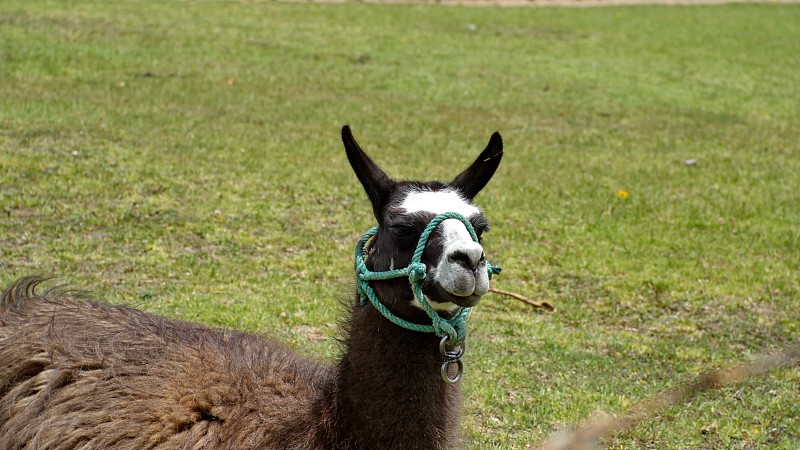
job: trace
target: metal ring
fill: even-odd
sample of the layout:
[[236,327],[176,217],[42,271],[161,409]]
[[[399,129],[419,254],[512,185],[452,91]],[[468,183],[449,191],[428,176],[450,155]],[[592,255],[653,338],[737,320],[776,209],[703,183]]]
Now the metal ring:
[[441,355],[450,360],[453,360],[461,358],[465,352],[466,342],[462,343],[462,344],[457,351],[447,350],[447,342],[449,339],[449,335],[445,334],[440,341],[439,346],[439,350]]
[[[449,384],[455,384],[461,379],[463,371],[463,363],[459,358],[454,360],[448,360],[444,361],[441,367],[441,374],[444,381]],[[449,375],[449,367],[453,364],[457,364],[457,370],[456,374],[452,379]]]

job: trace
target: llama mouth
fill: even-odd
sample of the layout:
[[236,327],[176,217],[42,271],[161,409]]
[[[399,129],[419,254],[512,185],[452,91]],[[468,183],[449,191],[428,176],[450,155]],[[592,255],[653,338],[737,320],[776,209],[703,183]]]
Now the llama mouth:
[[432,292],[425,292],[426,296],[433,301],[440,303],[451,303],[463,308],[476,306],[481,301],[482,295],[474,293],[464,296],[456,295],[446,290],[440,285],[437,284],[433,286]]
[[423,286],[423,292],[432,300],[441,303],[448,303],[463,308],[472,307],[478,304],[480,300],[488,291],[489,283],[488,274],[468,272],[455,270],[443,273],[441,272],[436,272],[428,284]]

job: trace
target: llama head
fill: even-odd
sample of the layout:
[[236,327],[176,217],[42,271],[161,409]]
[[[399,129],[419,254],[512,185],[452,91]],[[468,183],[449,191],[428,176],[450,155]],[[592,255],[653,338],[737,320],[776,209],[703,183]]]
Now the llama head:
[[[503,155],[502,141],[498,132],[492,135],[487,146],[472,164],[448,183],[438,182],[396,181],[387,176],[356,143],[349,129],[346,125],[342,131],[342,138],[350,164],[369,197],[378,225],[378,231],[369,246],[367,266],[372,271],[386,271],[407,266],[410,262],[422,232],[435,216],[448,212],[455,212],[468,219],[479,238],[488,228],[488,222],[479,208],[472,204],[472,200],[488,182],[495,172]],[[444,313],[452,313],[463,307],[473,307],[488,290],[489,282],[484,251],[480,242],[474,242],[465,225],[459,219],[445,219],[432,233],[422,255],[422,261],[426,267],[426,276],[422,284],[422,290],[433,308]],[[413,297],[407,280],[396,279],[373,281],[373,286],[384,304],[402,316],[411,316],[421,307]]]

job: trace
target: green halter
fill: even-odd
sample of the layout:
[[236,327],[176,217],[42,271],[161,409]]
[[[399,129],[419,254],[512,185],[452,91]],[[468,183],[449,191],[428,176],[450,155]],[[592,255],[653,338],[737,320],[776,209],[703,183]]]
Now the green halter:
[[[409,265],[405,268],[379,272],[371,272],[366,266],[366,243],[379,231],[377,226],[366,232],[358,242],[355,251],[355,262],[354,266],[361,305],[365,306],[368,301],[389,321],[401,327],[414,331],[435,333],[439,337],[449,336],[449,345],[458,345],[464,343],[466,339],[466,321],[471,308],[462,308],[453,318],[447,319],[440,316],[429,303],[422,292],[421,283],[426,275],[426,266],[421,262],[422,254],[430,236],[439,224],[446,219],[458,219],[465,225],[474,242],[478,242],[478,238],[471,223],[462,215],[452,211],[436,216],[427,226],[421,235]],[[393,314],[377,297],[369,282],[373,280],[383,280],[402,277],[408,277],[414,297],[422,305],[423,309],[432,321],[432,325],[422,325],[413,323],[400,318]],[[487,262],[486,267],[490,279],[501,271],[501,267],[492,265]]]

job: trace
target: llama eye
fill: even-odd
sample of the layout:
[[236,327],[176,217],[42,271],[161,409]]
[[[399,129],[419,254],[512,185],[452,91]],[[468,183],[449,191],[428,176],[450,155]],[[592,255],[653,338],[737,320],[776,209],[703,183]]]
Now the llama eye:
[[397,237],[405,237],[410,236],[413,232],[413,228],[409,226],[405,225],[393,225],[389,227],[393,234]]

